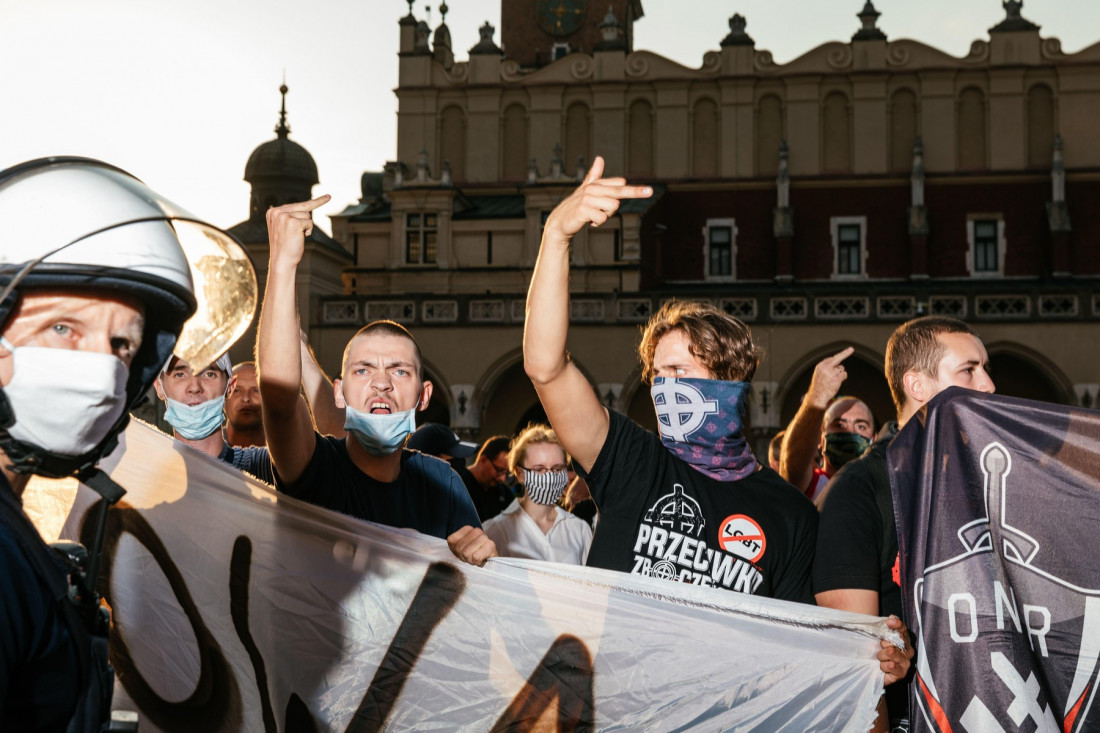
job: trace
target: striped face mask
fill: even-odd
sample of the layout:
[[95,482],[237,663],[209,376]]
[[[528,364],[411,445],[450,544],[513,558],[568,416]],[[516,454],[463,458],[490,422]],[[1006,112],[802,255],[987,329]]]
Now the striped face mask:
[[551,506],[556,505],[564,491],[568,482],[568,476],[567,471],[538,473],[524,469],[524,485],[527,496],[536,504]]

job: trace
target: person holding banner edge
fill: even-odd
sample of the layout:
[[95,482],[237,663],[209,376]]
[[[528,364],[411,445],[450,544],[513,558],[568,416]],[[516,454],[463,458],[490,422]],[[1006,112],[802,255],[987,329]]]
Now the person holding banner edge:
[[479,566],[496,553],[495,545],[485,536],[468,493],[458,476],[444,461],[402,448],[405,440],[415,427],[415,411],[427,409],[433,384],[423,379],[419,348],[410,333],[398,324],[383,320],[366,325],[348,342],[344,355],[341,377],[333,382],[335,405],[346,411],[345,424],[349,437],[342,440],[317,434],[301,391],[302,371],[296,289],[296,269],[304,253],[304,239],[312,229],[311,212],[329,200],[328,196],[267,210],[267,221],[270,240],[270,266],[257,337],[259,378],[265,429],[278,490],[318,505],[391,526],[408,527],[446,540],[458,558]]
[[[813,570],[814,592],[819,605],[860,613],[902,615],[903,608],[898,573],[898,541],[886,458],[888,447],[898,429],[886,429],[862,457],[843,466],[817,499],[820,512],[818,543]],[[934,396],[951,385],[993,394],[996,388],[989,374],[988,358],[983,344],[972,328],[963,322],[950,317],[928,316],[906,322],[893,331],[886,348],[885,371],[897,411],[898,427],[903,426]],[[876,732],[909,727],[908,685],[899,683],[887,686]],[[881,723],[889,717],[889,729]]]
[[[773,471],[756,464],[739,429],[758,355],[746,326],[712,305],[668,303],[646,328],[641,349],[646,377],[653,378],[653,397],[663,435],[659,439],[620,414],[608,411],[566,350],[569,315],[569,249],[572,238],[587,225],[600,226],[614,214],[623,199],[650,197],[652,188],[627,185],[623,178],[603,178],[604,161],[598,155],[581,185],[551,212],[547,220],[528,296],[523,346],[525,368],[557,435],[588,483],[602,518],[587,561],[590,565],[811,603],[810,568],[815,541],[816,515],[812,504]],[[906,675],[913,651],[882,642],[878,657],[887,682]],[[891,618],[887,624],[907,636],[901,619]]]

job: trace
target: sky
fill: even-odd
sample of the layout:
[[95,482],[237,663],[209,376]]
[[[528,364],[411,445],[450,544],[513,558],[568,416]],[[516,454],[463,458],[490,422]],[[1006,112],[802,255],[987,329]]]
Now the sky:
[[[405,0],[109,0],[0,0],[0,168],[46,155],[81,155],[101,159],[125,169],[198,216],[226,229],[248,217],[249,186],[242,179],[246,159],[255,147],[273,137],[280,103],[279,87],[286,74],[289,136],[310,151],[316,161],[321,182],[313,191],[334,196],[318,213],[332,215],[358,200],[360,175],[395,158],[398,20],[409,11]],[[826,41],[848,40],[860,25],[856,17],[865,0],[643,0],[645,16],[635,24],[635,50],[646,49],[698,69],[707,50],[717,50],[735,11],[745,16],[758,50],[770,50],[778,63],[788,62]],[[890,39],[913,38],[960,57],[1005,15],[999,0],[876,0],[880,27]],[[1060,38],[1065,52],[1072,53],[1100,41],[1097,0],[1027,0],[1022,15],[1042,27],[1041,36]],[[465,61],[486,19],[498,28],[494,39],[500,43],[500,3],[524,0],[450,0],[447,19],[458,61]],[[435,28],[440,20],[437,0],[415,0],[414,13]],[[319,217],[321,227],[330,231],[326,217]]]

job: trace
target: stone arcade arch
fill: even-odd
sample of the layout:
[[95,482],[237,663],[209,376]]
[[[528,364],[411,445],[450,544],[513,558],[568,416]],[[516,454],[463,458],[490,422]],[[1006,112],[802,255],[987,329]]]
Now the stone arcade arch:
[[452,398],[450,386],[443,376],[443,372],[425,359],[423,366],[425,380],[433,383],[433,391],[427,410],[416,413],[416,421],[418,426],[429,422],[438,423],[449,426],[451,422],[451,410]]
[[[880,354],[857,344],[854,353],[843,363],[849,375],[841,389],[841,394],[857,396],[868,404],[875,418],[876,428],[886,421],[896,419],[896,413],[884,373],[884,357]],[[783,428],[793,419],[809,386],[816,364],[825,357],[836,353],[853,344],[845,342],[834,342],[807,353],[802,359],[796,361],[779,382],[780,423]]]
[[[545,414],[534,388],[523,367],[522,349],[518,348],[504,354],[488,368],[475,388],[473,402],[480,410],[480,427],[477,439],[483,440],[490,436],[500,434],[513,435],[530,422],[547,422]],[[596,383],[581,363],[576,363],[591,385]]]
[[992,377],[998,394],[1066,405],[1076,405],[1077,401],[1072,382],[1057,365],[1035,350],[1014,342],[995,342],[986,345],[990,360]]

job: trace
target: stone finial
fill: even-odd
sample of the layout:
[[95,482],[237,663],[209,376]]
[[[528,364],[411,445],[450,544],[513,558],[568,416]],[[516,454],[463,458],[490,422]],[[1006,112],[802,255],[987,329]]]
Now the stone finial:
[[[908,210],[909,219],[908,226],[910,237],[925,237],[929,234],[928,214],[925,204],[925,175],[923,161],[923,141],[918,135],[914,140],[913,149],[913,160],[910,180],[911,188],[911,204]],[[913,277],[919,279],[927,276],[922,267],[914,271]]]
[[734,14],[729,20],[730,33],[721,41],[721,47],[736,46],[754,46],[754,40],[744,31],[747,25],[747,21],[745,17],[739,14]]
[[1065,201],[1065,173],[1063,157],[1064,144],[1060,134],[1055,134],[1052,147],[1053,148],[1051,173],[1052,181],[1052,201],[1060,203]]
[[584,155],[577,155],[577,165],[574,177],[578,182],[583,182],[587,169]]
[[537,183],[540,176],[539,170],[537,166],[536,158],[532,157],[530,161],[527,173],[527,183],[532,184]]
[[611,50],[625,50],[625,45],[623,27],[614,12],[611,5],[608,5],[608,11],[603,20],[598,27],[602,36],[601,40],[597,43],[594,50],[600,51]]
[[399,24],[402,25],[416,25],[416,19],[413,12],[413,7],[415,0],[407,0],[408,7],[408,11],[407,15],[400,19]]
[[430,27],[426,21],[422,20],[417,23],[415,34],[415,38],[413,52],[419,54],[430,54],[429,39],[431,35]]
[[562,155],[563,150],[560,142],[555,144],[553,151],[553,155],[550,166],[549,178],[561,178],[565,176]]
[[782,141],[779,148],[776,184],[777,186],[777,208],[785,208],[789,207],[789,189],[790,185],[789,166],[789,149],[786,141]]
[[1027,31],[1038,31],[1041,27],[1033,23],[1022,17],[1021,12],[1023,4],[1023,0],[1003,0],[1002,5],[1005,11],[1006,16],[1001,22],[989,30],[990,33]]
[[913,207],[924,206],[925,202],[924,192],[925,176],[923,162],[923,145],[922,140],[919,136],[914,139],[913,152],[913,158],[911,176],[911,204]]
[[448,187],[453,186],[453,181],[451,167],[449,159],[445,159],[442,167],[440,181],[441,186]]
[[852,37],[852,41],[879,40],[886,40],[886,36],[877,26],[877,20],[882,14],[875,9],[871,0],[866,0],[864,7],[857,15],[863,25]]
[[503,55],[502,49],[494,42],[493,38],[496,28],[487,21],[479,28],[480,41],[476,45],[469,49],[469,54],[474,55]]
[[420,152],[417,167],[416,177],[415,179],[417,183],[428,183],[430,175],[430,170],[428,162],[428,153],[426,149],[422,149]]
[[444,19],[436,29],[433,38],[433,57],[442,65],[444,69],[451,69],[454,65],[454,55],[452,49],[452,41],[449,29],[445,22],[445,16],[448,9],[445,2],[440,7],[441,14]]

